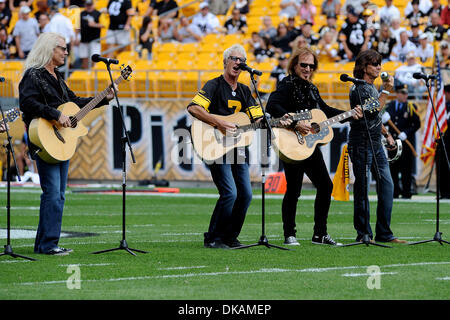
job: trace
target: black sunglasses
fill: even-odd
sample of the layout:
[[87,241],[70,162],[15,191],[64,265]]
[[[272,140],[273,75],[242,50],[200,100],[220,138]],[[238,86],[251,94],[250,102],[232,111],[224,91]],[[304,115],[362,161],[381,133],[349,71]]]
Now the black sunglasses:
[[230,56],[229,59],[231,59],[231,60],[236,62],[238,59],[241,63],[245,63],[247,59],[242,57]]
[[379,62],[372,62],[368,64],[371,65],[375,67],[379,66],[382,64]]
[[316,65],[315,64],[299,63],[299,65],[303,68],[307,68],[308,66],[311,70],[315,70],[316,69]]

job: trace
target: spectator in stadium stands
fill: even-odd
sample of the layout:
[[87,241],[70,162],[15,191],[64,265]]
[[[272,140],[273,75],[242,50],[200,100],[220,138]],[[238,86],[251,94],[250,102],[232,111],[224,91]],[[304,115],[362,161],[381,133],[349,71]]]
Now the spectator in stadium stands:
[[329,14],[328,16],[327,14],[326,25],[320,27],[319,31],[318,31],[320,39],[322,37],[325,32],[332,30],[337,31],[338,29],[337,23],[337,19],[335,14]]
[[89,60],[93,54],[101,54],[101,45],[99,40],[101,33],[101,29],[105,27],[104,25],[100,23],[100,19],[101,13],[97,10],[95,8],[93,0],[86,0],[85,5],[85,9],[80,14],[80,29],[76,31],[80,32],[79,56],[82,62],[81,68],[87,69],[89,65]]
[[[430,16],[432,12],[437,12],[441,17],[442,9],[443,11],[443,6],[441,4],[441,0],[432,0],[432,5],[428,11],[424,13],[427,15],[425,16]],[[443,24],[445,24],[444,22]]]
[[209,12],[209,5],[207,2],[203,2],[199,5],[200,11],[193,17],[192,24],[195,24],[202,32],[203,36],[208,34],[215,33],[219,33],[220,25],[219,19],[213,13]]
[[164,43],[176,41],[177,30],[173,19],[165,17],[161,17],[159,21],[157,40],[160,43]]
[[393,18],[394,19],[400,19],[401,17],[399,9],[394,5],[393,4],[393,0],[385,0],[386,5],[381,8],[379,12],[380,22],[388,24],[392,23]]
[[[443,8],[440,14],[441,20],[441,24],[444,25],[450,26],[450,0],[448,0],[448,5]],[[433,1],[437,1],[439,0],[435,0]],[[431,16],[431,13],[430,14]]]
[[408,34],[406,30],[405,30],[400,33],[400,42],[399,42],[393,47],[392,52],[390,58],[393,61],[405,62],[406,58],[406,55],[411,52],[417,53],[416,52],[416,48],[417,48],[409,39]]
[[422,64],[430,61],[433,59],[434,55],[434,50],[433,46],[429,43],[428,38],[428,34],[424,33],[422,33],[419,37],[419,45],[416,50],[417,56]]
[[441,68],[449,68],[450,66],[450,52],[449,45],[447,41],[443,40],[440,44],[440,49],[438,53],[439,57],[440,64]]
[[289,34],[291,39],[295,39],[297,36],[301,34],[301,28],[297,27],[296,24],[296,18],[294,17],[289,17],[287,20],[287,24],[288,34]]
[[383,63],[390,60],[390,57],[392,53],[393,48],[396,44],[396,40],[394,36],[392,35],[389,27],[388,24],[383,24],[380,26],[380,30],[376,33],[376,39],[374,43],[373,44],[373,49],[380,53],[382,57],[382,61]]
[[287,74],[288,59],[286,55],[282,54],[278,56],[278,63],[271,72],[270,77],[275,78],[276,80],[277,85]]
[[198,27],[197,25],[193,24],[190,23],[188,18],[186,16],[182,16],[179,20],[179,29],[178,27],[176,38],[179,42],[184,43],[190,43],[197,42],[201,41],[202,37],[202,32]]
[[14,44],[14,40],[12,36],[8,34],[7,30],[4,26],[0,26],[0,59],[11,59],[16,58],[16,54],[17,54],[16,48]]
[[230,6],[233,1],[234,0],[209,0],[210,12],[214,14],[215,15],[224,15],[227,13]]
[[230,19],[227,20],[224,24],[225,34],[240,34],[244,35],[247,31],[247,25],[246,20],[242,15],[239,9],[235,8],[232,11],[232,15]]
[[31,9],[33,8],[33,4],[34,0],[9,0],[9,10],[10,8],[11,12],[18,11],[23,6],[27,6]]
[[336,33],[332,31],[327,31],[319,41],[317,48],[317,55],[320,63],[331,63],[340,61],[340,56],[338,54],[339,49],[339,45],[336,40]]
[[289,45],[291,48],[291,52],[293,52],[300,48],[309,46],[308,45],[308,43],[306,39],[303,35],[298,35],[294,40],[289,43]]
[[[419,129],[421,124],[416,105],[408,101],[408,90],[406,85],[396,86],[396,99],[387,104],[385,112],[382,117],[383,124],[388,127],[394,139],[400,139],[403,143],[402,153],[396,161],[389,163],[390,171],[394,186],[394,198],[399,198],[400,194],[405,199],[411,199],[411,192],[414,156],[412,150],[404,141],[407,140],[415,147],[415,132]],[[398,133],[387,123],[390,119],[400,133]]]
[[396,18],[391,21],[391,27],[390,29],[391,33],[395,38],[398,44],[400,41],[400,33],[404,31],[407,31],[407,29],[401,26],[401,20]]
[[321,5],[321,14],[327,16],[327,17],[333,15],[336,17],[337,16],[340,14],[341,7],[341,3],[340,0],[324,0]]
[[17,47],[18,58],[25,59],[32,48],[40,33],[39,26],[35,18],[30,18],[30,14],[31,10],[28,6],[22,6],[19,11],[19,19],[16,23],[14,27],[13,36],[15,39],[16,49]]
[[305,38],[307,43],[310,46],[316,46],[320,38],[319,37],[319,36],[315,34],[312,28],[312,24],[309,22],[305,22],[305,23],[301,25],[301,35]]
[[[143,16],[152,16],[155,10],[156,0],[147,0],[148,1],[149,1],[148,7],[146,11]],[[146,1],[146,0],[142,0],[145,1]]]
[[411,22],[410,26],[410,30],[408,31],[409,39],[412,43],[413,43],[418,47],[420,44],[420,39],[419,39],[422,32],[420,29],[420,27],[419,23],[415,20],[413,19]]
[[[439,151],[438,149],[439,156],[440,170],[440,194],[441,198],[446,199],[450,199],[450,183],[447,182],[450,181],[450,170],[446,164],[447,160],[446,156],[442,149],[442,143],[438,144]],[[450,84],[444,85],[444,91],[446,104],[447,118],[447,123],[450,123]],[[447,152],[448,156],[450,156],[450,131],[448,128],[443,135],[444,142]]]
[[396,69],[394,78],[395,82],[395,86],[407,85],[409,94],[416,97],[417,99],[421,98],[423,93],[427,90],[423,81],[418,79],[413,78],[413,74],[417,72],[424,72],[423,68],[421,64],[417,63],[416,57],[417,55],[415,51],[412,51],[406,54],[406,64],[401,66]]
[[234,8],[238,9],[239,10],[241,14],[245,15],[249,13],[249,4],[247,0],[236,0]]
[[178,15],[178,10],[173,10],[179,7],[175,0],[162,0],[155,3],[153,14],[155,15],[162,16],[162,15],[167,18],[177,18],[179,14]]
[[339,39],[343,47],[343,49],[341,58],[350,61],[354,61],[359,52],[365,49],[365,33],[367,26],[363,19],[359,19],[359,13],[355,11],[354,7],[348,6],[347,9],[347,18],[340,30],[339,35]]
[[258,36],[259,38],[259,46],[253,51],[253,55],[255,56],[257,63],[262,62],[270,58],[274,57],[275,53],[274,49],[270,47],[270,40]]
[[108,57],[112,58],[122,51],[124,51],[127,45],[131,43],[130,31],[132,18],[134,11],[130,0],[109,0],[107,8],[109,16],[110,21],[106,36],[107,36],[106,42],[109,50],[116,46],[120,46],[123,47],[116,50],[108,53]]
[[[238,239],[252,198],[252,192],[246,148],[238,147],[214,161],[209,161],[205,164],[209,167],[212,178],[219,192],[219,197],[211,217],[208,232],[204,232],[204,247],[209,248],[216,248],[225,249],[243,246]],[[249,87],[237,81],[242,71],[238,65],[246,62],[247,56],[244,48],[238,43],[224,50],[223,57],[223,74],[206,82],[187,107],[188,112],[194,117],[214,127],[223,133],[234,135],[237,131],[237,126],[232,122],[221,119],[212,115],[232,115],[238,112],[244,112],[253,123],[263,116],[262,110],[253,97]]]
[[46,29],[47,32],[51,32],[58,33],[64,36],[66,40],[67,49],[70,55],[75,39],[75,33],[73,25],[70,19],[64,15],[59,12],[60,8],[56,6],[52,6],[50,9],[50,21]]
[[276,36],[277,34],[277,29],[273,26],[272,19],[270,16],[264,16],[263,19],[263,25],[261,29],[259,31],[259,35],[272,41]]
[[300,6],[299,11],[299,18],[314,25],[314,16],[316,15],[317,9],[312,3],[311,0],[303,0]]
[[419,9],[419,0],[413,0],[412,2],[411,0],[412,10],[407,16],[406,14],[406,19],[412,20],[410,19],[415,19],[419,21],[427,15]]
[[275,47],[275,51],[279,54],[285,53],[287,52],[291,52],[291,48],[289,45],[290,41],[291,43],[291,38],[288,32],[287,25],[282,22],[278,25],[277,30],[277,34],[274,38],[271,44]]
[[[430,9],[432,6],[432,2],[429,0],[420,0],[419,3],[419,10],[424,13],[427,13]],[[408,16],[413,10],[413,7],[412,2],[416,1],[414,0],[412,0],[408,2],[404,10],[404,16]]]
[[[141,27],[139,31],[139,53],[141,58],[151,60],[152,56],[152,47],[154,42],[153,31],[152,20],[150,16],[144,16],[143,18]],[[143,56],[144,49],[146,50],[147,54],[146,56]]]
[[0,24],[4,26],[9,27],[12,14],[11,13],[10,7],[6,5],[6,0],[0,0]]
[[49,8],[46,0],[41,0],[36,2],[37,10],[34,14],[35,17],[38,22],[39,22],[40,19],[39,18],[41,14],[45,14],[49,15]]
[[45,13],[41,13],[39,16],[38,25],[39,23],[40,33],[49,32],[49,27],[48,27],[50,22],[50,18],[49,14]]
[[280,8],[279,15],[282,17],[294,17],[298,15],[299,15],[299,10],[303,0],[282,0],[280,4]]
[[429,21],[429,25],[425,28],[424,32],[427,33],[431,33],[436,41],[442,41],[446,32],[446,30],[440,23],[441,19],[438,13],[434,12],[430,14]]
[[351,7],[353,8],[355,12],[360,13],[364,10],[363,6],[362,5],[362,1],[360,0],[346,0],[344,4],[341,9],[341,13],[340,14],[344,15],[348,12],[348,8]]

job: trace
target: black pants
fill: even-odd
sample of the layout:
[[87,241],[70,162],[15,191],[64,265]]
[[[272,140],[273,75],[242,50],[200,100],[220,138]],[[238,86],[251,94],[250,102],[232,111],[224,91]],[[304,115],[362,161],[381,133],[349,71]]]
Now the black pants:
[[331,196],[333,185],[331,180],[320,149],[317,147],[313,154],[307,159],[301,162],[295,164],[283,162],[287,185],[287,189],[282,204],[282,215],[284,235],[286,237],[296,235],[295,222],[297,204],[301,193],[304,174],[307,175],[317,190],[314,207],[314,234],[321,236],[327,234],[327,218],[331,200]]
[[[450,199],[450,170],[447,164],[447,159],[445,155],[441,141],[439,141],[438,145],[438,149],[437,151],[439,159],[438,158],[439,163],[440,187],[440,195],[444,198]],[[444,142],[447,152],[449,159],[450,157],[450,133],[448,128],[443,137]]]
[[[413,167],[413,158],[412,152],[409,146],[404,143],[402,153],[400,157],[394,162],[389,164],[390,169],[392,178],[394,185],[394,198],[398,198],[400,194],[404,198],[411,198],[412,171]],[[400,189],[400,182],[401,181],[402,186]],[[401,179],[398,177],[401,173]]]

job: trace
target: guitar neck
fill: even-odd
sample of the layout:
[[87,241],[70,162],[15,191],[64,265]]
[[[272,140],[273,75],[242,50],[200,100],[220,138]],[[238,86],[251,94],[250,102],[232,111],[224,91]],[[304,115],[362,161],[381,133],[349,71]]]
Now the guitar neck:
[[[308,120],[312,118],[311,112],[309,111],[301,111],[303,112],[292,114],[294,115],[290,115],[290,119],[294,121],[304,120]],[[240,126],[239,128],[245,131],[252,130],[261,129],[259,128],[264,128],[264,125],[262,121],[258,123],[252,123],[248,125]],[[275,127],[282,127],[281,122],[282,118],[281,117],[279,118],[274,118],[269,120],[269,122],[270,126]]]
[[[96,96],[78,112],[73,116],[79,121],[83,118],[100,102],[105,98],[109,91],[110,86],[109,86]],[[114,81],[114,84],[117,85],[124,79],[122,75]]]
[[339,122],[348,118],[351,117],[356,114],[356,110],[354,109],[350,109],[352,110],[347,111],[336,116],[330,118],[320,123],[319,124],[321,128],[327,127],[337,122]]

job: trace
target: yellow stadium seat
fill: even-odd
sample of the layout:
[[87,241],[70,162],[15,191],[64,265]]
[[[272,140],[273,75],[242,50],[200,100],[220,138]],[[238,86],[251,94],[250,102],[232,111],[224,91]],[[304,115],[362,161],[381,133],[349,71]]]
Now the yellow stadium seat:
[[180,73],[173,71],[164,71],[162,72],[158,72],[156,78],[156,85],[158,92],[158,96],[161,97],[172,98],[177,97],[179,90],[179,83]]
[[137,71],[134,75],[134,84],[135,92],[137,97],[156,97],[157,95],[156,81],[157,77],[157,73],[152,71]]
[[194,54],[196,54],[200,46],[198,42],[194,42],[192,43],[181,43],[178,47],[178,52],[180,53],[184,53],[188,52]]
[[331,82],[332,84],[331,74],[327,73],[318,73],[314,74],[313,82],[317,87],[319,91],[322,98],[324,99],[328,99],[332,98],[331,93]]
[[259,79],[258,86],[258,90],[264,93],[269,93],[273,92],[276,88],[276,79],[271,77],[270,78],[270,73],[263,73]]
[[180,75],[179,86],[179,96],[182,97],[187,97],[192,98],[196,93],[199,89],[200,81],[200,76],[199,78],[200,73],[191,71],[192,72],[183,72],[181,76]]
[[72,91],[76,93],[81,96],[87,97],[92,96],[93,88],[89,87],[93,82],[94,77],[94,73],[91,71],[81,70],[77,70],[72,73],[68,79],[68,84]]
[[201,72],[200,77],[201,86],[199,87],[203,87],[204,84],[208,81],[221,75],[223,73],[219,71],[204,71],[206,72]]

